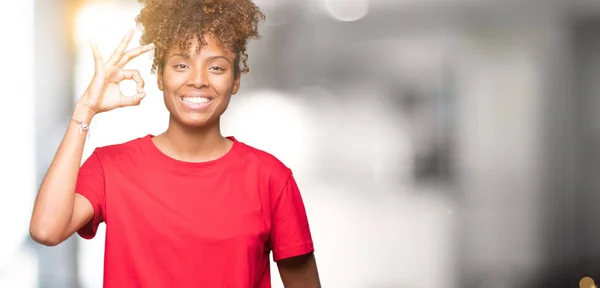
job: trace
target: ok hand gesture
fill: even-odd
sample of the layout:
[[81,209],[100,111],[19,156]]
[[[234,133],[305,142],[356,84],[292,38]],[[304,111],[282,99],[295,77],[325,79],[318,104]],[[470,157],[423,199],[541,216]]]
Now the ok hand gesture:
[[[134,58],[144,53],[154,49],[154,45],[152,44],[137,47],[128,51],[125,51],[133,35],[133,30],[129,29],[119,45],[107,62],[103,62],[102,56],[98,48],[95,44],[91,44],[93,52],[95,64],[95,73],[91,82],[77,104],[87,107],[95,114],[112,110],[121,107],[138,105],[145,96],[144,89],[144,82],[138,70],[122,69],[126,64]],[[136,82],[137,90],[137,94],[133,96],[125,96],[120,89],[119,83],[124,80],[132,80]]]

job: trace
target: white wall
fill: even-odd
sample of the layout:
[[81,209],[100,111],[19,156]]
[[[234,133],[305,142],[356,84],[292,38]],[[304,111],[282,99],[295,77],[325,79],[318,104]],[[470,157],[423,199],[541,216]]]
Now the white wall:
[[2,232],[0,239],[0,287],[35,287],[36,261],[35,257],[23,257],[30,254],[24,244],[29,235],[28,227],[34,196],[36,192],[35,182],[35,148],[34,109],[33,46],[34,9],[32,0],[25,0],[13,3],[11,9],[0,9],[0,33],[4,39],[0,49],[0,54],[3,58],[0,73],[0,87],[2,87],[2,105],[0,105],[0,129],[2,133],[0,155],[0,225]]

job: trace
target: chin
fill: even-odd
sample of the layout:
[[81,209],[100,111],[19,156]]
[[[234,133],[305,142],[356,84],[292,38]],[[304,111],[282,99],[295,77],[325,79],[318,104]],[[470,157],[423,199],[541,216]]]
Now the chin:
[[208,127],[212,125],[218,121],[218,119],[212,119],[215,117],[211,117],[208,115],[179,115],[179,119],[182,124],[187,127],[196,128]]

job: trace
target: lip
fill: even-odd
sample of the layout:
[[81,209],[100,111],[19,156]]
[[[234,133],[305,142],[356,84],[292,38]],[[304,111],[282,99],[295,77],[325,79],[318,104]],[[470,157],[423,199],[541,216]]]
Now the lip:
[[[197,111],[201,111],[206,109],[214,100],[214,98],[210,96],[204,95],[188,94],[190,95],[182,95],[178,97],[177,97],[182,105],[182,106],[188,110]],[[208,98],[210,102],[204,103],[193,103],[187,102],[182,99],[185,97],[201,97]]]

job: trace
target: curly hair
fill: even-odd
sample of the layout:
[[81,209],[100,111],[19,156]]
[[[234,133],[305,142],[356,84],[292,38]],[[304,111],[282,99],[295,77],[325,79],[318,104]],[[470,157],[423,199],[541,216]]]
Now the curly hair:
[[250,0],[138,0],[143,6],[135,21],[142,28],[141,45],[155,43],[154,60],[150,71],[154,73],[158,67],[163,67],[165,54],[170,47],[177,45],[184,51],[190,48],[192,38],[196,37],[200,43],[199,48],[207,43],[203,36],[206,33],[210,34],[222,44],[233,51],[236,55],[234,73],[248,73],[246,46],[249,40],[259,38],[258,24],[266,18],[258,7]]

